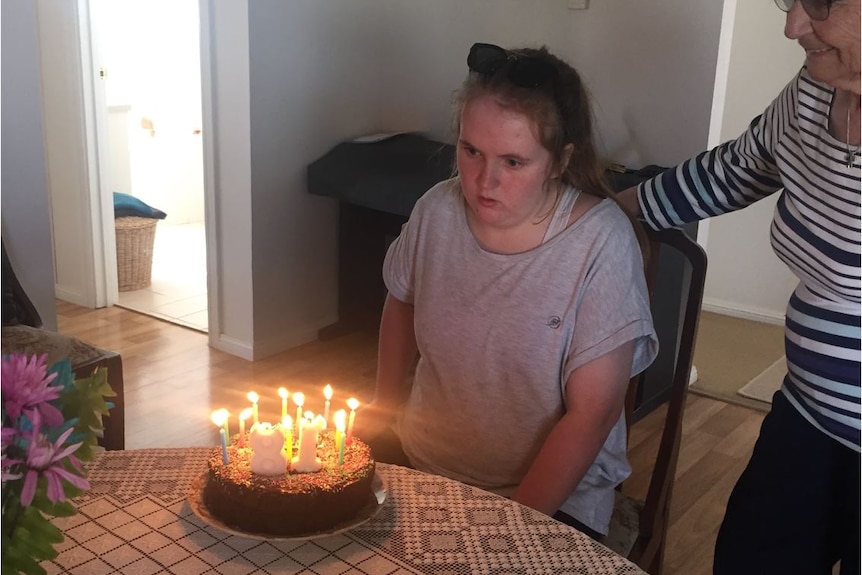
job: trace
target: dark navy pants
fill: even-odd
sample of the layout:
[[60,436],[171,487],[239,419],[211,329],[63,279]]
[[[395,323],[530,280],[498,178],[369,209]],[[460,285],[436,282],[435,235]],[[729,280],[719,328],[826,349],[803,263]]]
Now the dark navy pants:
[[765,418],[750,461],[732,492],[716,543],[714,566],[714,575],[828,575],[837,561],[841,560],[841,575],[860,574],[860,454],[840,444],[815,428],[795,409],[780,390],[774,396],[772,410]]

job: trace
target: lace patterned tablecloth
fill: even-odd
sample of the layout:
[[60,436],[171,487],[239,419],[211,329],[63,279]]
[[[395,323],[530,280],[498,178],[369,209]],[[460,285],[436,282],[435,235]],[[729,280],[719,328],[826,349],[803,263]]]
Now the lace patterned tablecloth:
[[437,575],[508,574],[569,574],[644,575],[640,569],[578,531],[519,504],[457,482],[397,466],[378,464],[378,471],[389,489],[385,503],[373,518],[347,533],[309,540],[266,540],[232,535],[208,524],[192,512],[187,499],[190,483],[204,472],[209,448],[181,448],[105,452],[89,464],[91,489],[75,501],[79,512],[70,518],[54,519],[65,533],[65,540],[56,547],[60,553],[54,561],[41,563],[49,573],[219,574],[402,574],[433,573]]

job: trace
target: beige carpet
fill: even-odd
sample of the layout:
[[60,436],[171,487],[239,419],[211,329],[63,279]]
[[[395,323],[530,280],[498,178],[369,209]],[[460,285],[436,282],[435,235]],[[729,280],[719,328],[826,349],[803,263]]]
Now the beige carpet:
[[787,372],[786,358],[783,355],[781,358],[736,392],[742,396],[757,400],[771,404],[772,397],[777,390],[781,387],[784,377]]
[[701,318],[694,360],[699,379],[690,387],[690,392],[763,411],[767,411],[771,408],[769,403],[740,395],[738,391],[776,363],[784,355],[783,327],[703,311]]

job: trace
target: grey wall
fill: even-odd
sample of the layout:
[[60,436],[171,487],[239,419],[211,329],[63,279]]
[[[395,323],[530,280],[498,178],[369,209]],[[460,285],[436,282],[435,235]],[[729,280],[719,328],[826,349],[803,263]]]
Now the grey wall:
[[18,279],[38,310],[46,328],[56,329],[56,310],[54,296],[54,270],[42,126],[41,94],[38,39],[36,23],[36,8],[33,2],[3,2],[0,8],[0,97],[2,104],[0,115],[2,162],[0,185],[2,192],[2,231],[3,241]]

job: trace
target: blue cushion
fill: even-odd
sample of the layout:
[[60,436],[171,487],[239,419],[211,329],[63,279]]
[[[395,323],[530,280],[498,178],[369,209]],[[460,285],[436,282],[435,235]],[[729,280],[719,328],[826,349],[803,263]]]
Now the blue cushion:
[[165,219],[167,215],[166,213],[150,206],[139,199],[128,194],[115,192],[113,193],[115,218],[132,216],[159,219]]

